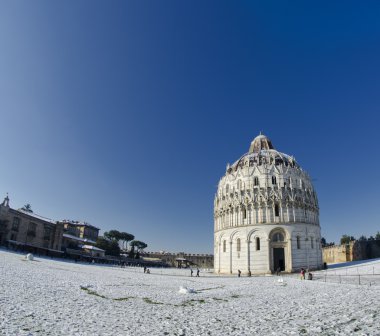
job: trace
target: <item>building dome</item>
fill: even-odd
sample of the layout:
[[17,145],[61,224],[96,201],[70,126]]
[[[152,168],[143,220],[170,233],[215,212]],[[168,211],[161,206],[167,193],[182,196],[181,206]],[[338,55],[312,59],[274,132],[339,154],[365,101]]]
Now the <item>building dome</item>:
[[265,150],[274,149],[272,144],[270,140],[264,135],[261,134],[255,138],[251,143],[250,150],[249,148],[249,153],[257,153],[261,151],[261,150]]
[[226,173],[219,182],[214,204],[215,258],[215,271],[223,273],[232,273],[238,270],[254,273],[266,273],[273,272],[279,269],[289,272],[302,268],[319,268],[322,263],[322,255],[320,241],[319,210],[317,197],[309,175],[301,168],[293,157],[280,152],[275,149],[270,139],[261,133],[252,142],[247,153],[242,156],[231,165],[227,165]]

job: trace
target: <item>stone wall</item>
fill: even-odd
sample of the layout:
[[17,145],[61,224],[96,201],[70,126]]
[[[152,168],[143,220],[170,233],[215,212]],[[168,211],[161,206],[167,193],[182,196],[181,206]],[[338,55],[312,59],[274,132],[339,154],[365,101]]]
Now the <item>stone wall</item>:
[[323,248],[323,261],[328,264],[353,261],[358,260],[362,260],[376,258],[380,258],[380,240],[374,240],[372,241],[352,241],[348,244],[328,246]]
[[[302,268],[317,269],[322,267],[322,254],[320,240],[320,226],[301,223],[284,225],[273,225],[269,224],[234,228],[215,233],[215,244],[214,248],[215,262],[215,272],[220,273],[229,273],[236,274],[239,270],[246,274],[257,274],[272,273],[276,272],[276,268],[274,264],[274,248],[284,248],[284,271],[289,273],[297,271]],[[278,232],[283,233],[284,240],[280,242],[273,241],[274,235]]]

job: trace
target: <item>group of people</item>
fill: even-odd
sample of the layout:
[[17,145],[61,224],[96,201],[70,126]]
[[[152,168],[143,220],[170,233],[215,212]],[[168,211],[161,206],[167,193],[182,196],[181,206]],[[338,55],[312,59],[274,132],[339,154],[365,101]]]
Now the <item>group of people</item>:
[[[200,271],[197,267],[196,276],[197,277],[199,277]],[[194,273],[193,269],[190,269],[191,273],[191,277],[193,277],[193,271]]]
[[[301,273],[300,271],[301,279],[301,280],[305,280],[306,278],[306,270],[303,268],[301,268]],[[313,278],[313,274],[309,271],[307,271],[308,275],[307,278],[308,280],[312,280]],[[277,276],[281,275],[281,271],[280,266],[278,269],[277,267],[276,274]],[[237,273],[239,278],[240,276],[241,278],[241,273],[242,273],[240,269],[238,269]],[[248,273],[248,277],[251,277],[251,272],[249,269]],[[191,273],[192,275],[192,270]]]
[[150,274],[150,269],[145,266],[144,267],[144,273]]
[[[300,274],[301,280],[305,280],[306,278],[306,270],[303,268],[301,268]],[[313,275],[309,270],[308,272],[308,278],[306,279],[311,280],[313,279]]]

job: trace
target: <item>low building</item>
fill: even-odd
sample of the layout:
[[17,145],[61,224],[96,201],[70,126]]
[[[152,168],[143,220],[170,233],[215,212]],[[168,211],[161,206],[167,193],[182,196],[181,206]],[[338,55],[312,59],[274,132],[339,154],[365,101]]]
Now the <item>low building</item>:
[[356,240],[348,243],[350,244],[335,245],[327,246],[322,248],[323,254],[323,261],[327,264],[332,264],[337,263],[376,258],[380,258],[380,240],[366,240],[362,241]]
[[23,250],[39,254],[54,255],[61,254],[61,250],[63,229],[63,225],[55,221],[36,214],[30,209],[14,209],[9,206],[9,198],[7,195],[4,200],[0,205],[0,221],[1,225],[0,238],[0,245],[5,245],[10,248]]
[[77,221],[69,220],[63,220],[59,222],[63,225],[63,229],[64,227],[62,246],[63,250],[70,249],[81,249],[83,245],[88,245],[95,244],[99,234],[100,229],[86,222]]
[[91,245],[83,245],[82,248],[83,252],[93,257],[101,258],[105,257],[105,250],[99,248]]

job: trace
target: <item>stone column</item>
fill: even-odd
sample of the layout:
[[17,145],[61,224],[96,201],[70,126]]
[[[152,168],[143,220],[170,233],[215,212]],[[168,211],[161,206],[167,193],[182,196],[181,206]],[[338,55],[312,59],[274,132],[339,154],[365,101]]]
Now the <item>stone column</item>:
[[232,241],[229,242],[230,246],[230,272],[232,275]]
[[292,239],[290,238],[288,239],[287,250],[287,257],[286,257],[288,261],[286,264],[286,269],[288,272],[292,272],[293,271],[292,262]]
[[219,240],[218,245],[218,273],[220,273],[221,255],[221,243]]
[[289,222],[290,222],[289,211],[289,206],[287,203],[286,205],[287,216],[286,221]]
[[247,242],[247,270],[249,273],[250,269],[250,238],[248,238],[246,242]]
[[270,239],[267,239],[267,273],[271,274],[271,261],[272,257],[271,248]]
[[292,208],[293,222],[296,222],[295,209],[294,204],[292,204]]

